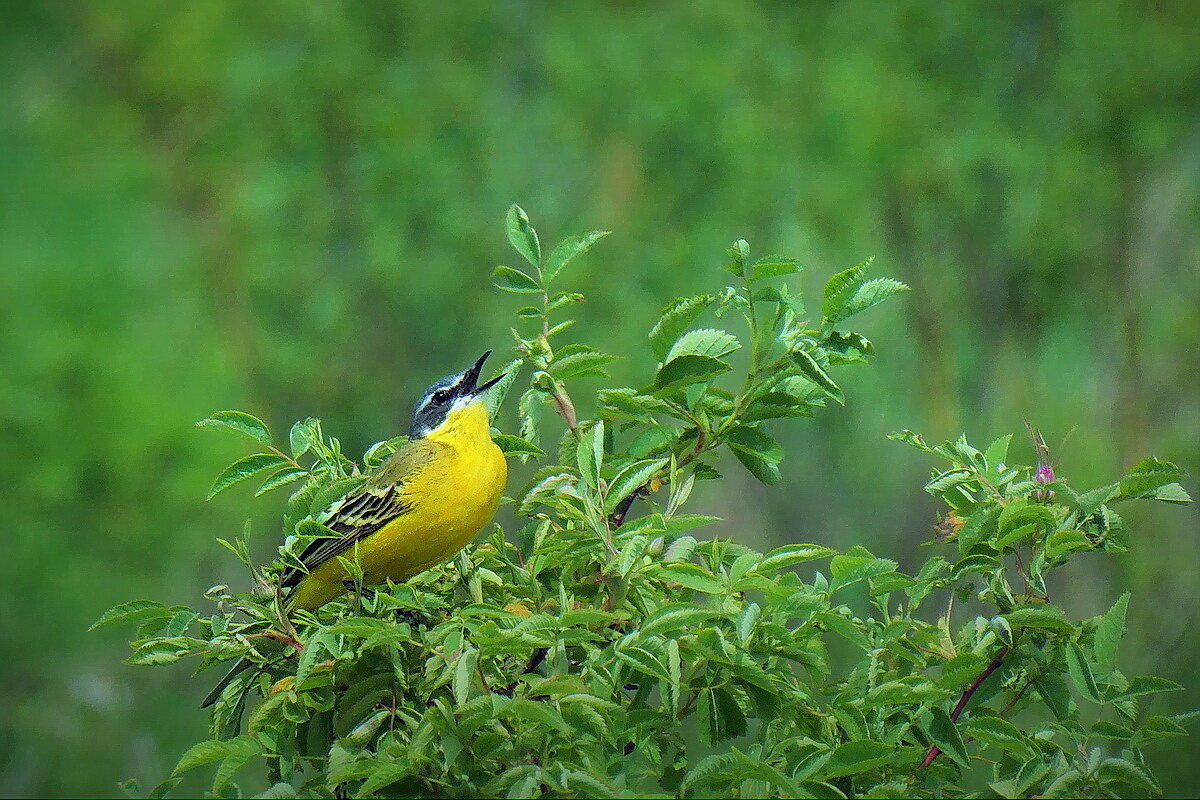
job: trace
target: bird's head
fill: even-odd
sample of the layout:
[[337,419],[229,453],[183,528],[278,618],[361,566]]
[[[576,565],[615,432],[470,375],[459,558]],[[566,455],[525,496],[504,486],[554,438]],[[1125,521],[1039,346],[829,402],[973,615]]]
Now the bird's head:
[[482,385],[477,384],[484,363],[491,353],[489,349],[472,366],[461,372],[445,377],[431,385],[414,408],[409,438],[415,439],[424,437],[441,427],[455,410],[464,408],[479,400],[484,392],[500,380],[501,375],[488,381]]

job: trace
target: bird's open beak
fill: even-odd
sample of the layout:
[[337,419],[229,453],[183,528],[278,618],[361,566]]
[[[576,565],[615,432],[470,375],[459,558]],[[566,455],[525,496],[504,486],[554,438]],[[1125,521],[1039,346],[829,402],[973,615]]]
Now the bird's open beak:
[[503,374],[499,375],[482,385],[478,385],[478,380],[484,364],[492,351],[488,350],[477,360],[473,366],[468,369],[466,379],[463,383],[463,386],[468,388],[468,393],[474,396],[480,395],[499,381]]

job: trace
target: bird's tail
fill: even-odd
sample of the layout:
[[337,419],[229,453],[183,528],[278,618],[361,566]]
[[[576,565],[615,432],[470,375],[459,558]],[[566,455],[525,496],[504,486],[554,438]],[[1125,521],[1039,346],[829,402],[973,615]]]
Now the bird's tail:
[[247,658],[241,658],[234,666],[216,685],[208,694],[201,703],[200,708],[207,708],[215,703],[220,697],[226,687],[241,673],[254,665],[254,662]]

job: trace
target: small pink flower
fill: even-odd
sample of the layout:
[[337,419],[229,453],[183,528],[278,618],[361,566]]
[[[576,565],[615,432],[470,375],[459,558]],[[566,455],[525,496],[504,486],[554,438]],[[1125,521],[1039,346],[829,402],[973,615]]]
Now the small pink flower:
[[1055,475],[1052,466],[1048,464],[1042,464],[1038,466],[1034,478],[1035,482],[1042,484],[1046,484],[1055,481]]

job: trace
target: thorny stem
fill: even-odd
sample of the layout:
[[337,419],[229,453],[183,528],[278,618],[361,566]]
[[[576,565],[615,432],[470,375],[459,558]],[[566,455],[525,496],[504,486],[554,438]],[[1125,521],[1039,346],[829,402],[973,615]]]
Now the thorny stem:
[[[951,722],[956,722],[974,694],[993,672],[1003,664],[1005,658],[1009,652],[1009,648],[1004,646],[974,681],[966,688],[950,715]],[[935,744],[930,747],[926,755],[917,768],[918,773],[930,766],[933,762],[943,751]]]

